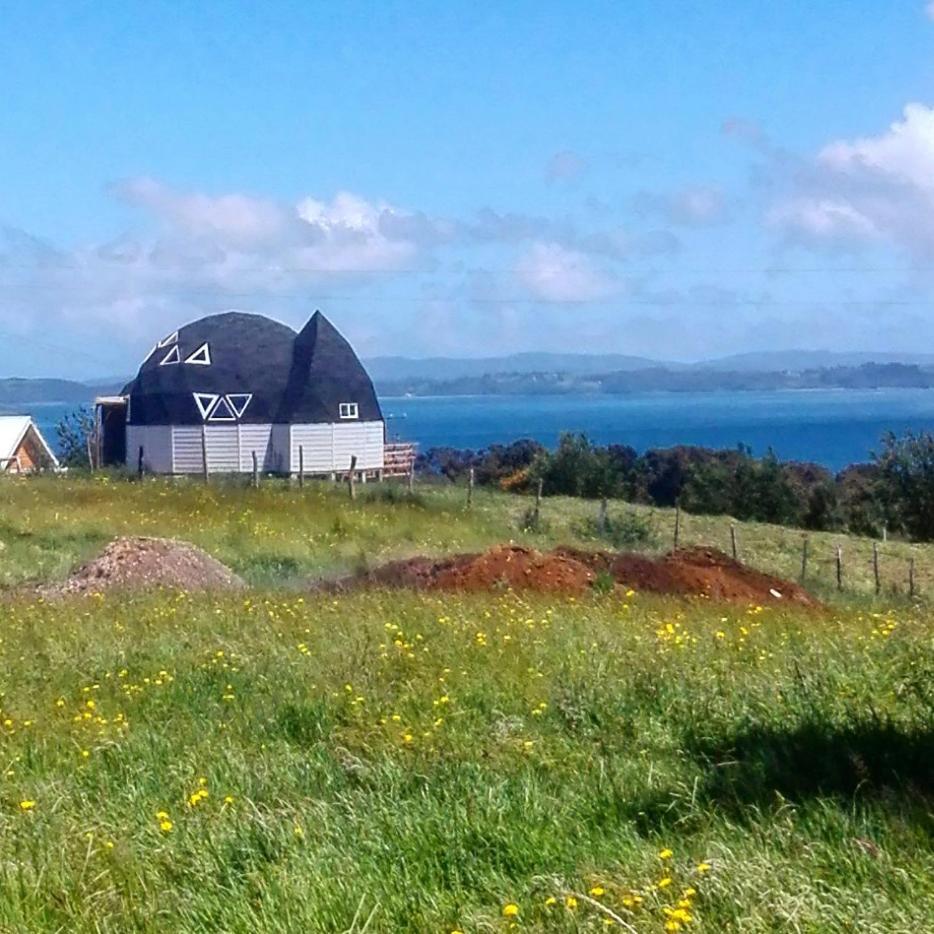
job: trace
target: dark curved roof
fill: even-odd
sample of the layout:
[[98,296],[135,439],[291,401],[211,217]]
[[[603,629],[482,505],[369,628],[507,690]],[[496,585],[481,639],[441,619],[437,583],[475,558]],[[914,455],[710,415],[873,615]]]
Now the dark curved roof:
[[339,403],[356,402],[360,420],[383,420],[372,383],[351,347],[321,313],[317,311],[299,335],[286,325],[260,315],[231,312],[201,318],[163,339],[142,365],[136,378],[123,390],[130,398],[130,422],[135,425],[158,424],[199,425],[208,422],[249,424],[339,422]]

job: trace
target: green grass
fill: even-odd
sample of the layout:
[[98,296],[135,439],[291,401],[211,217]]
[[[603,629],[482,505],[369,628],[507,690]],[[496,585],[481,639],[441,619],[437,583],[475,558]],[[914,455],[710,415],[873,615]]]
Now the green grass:
[[[0,931],[462,932],[614,930],[594,900],[639,932],[662,932],[687,911],[682,931],[799,931],[914,932],[930,929],[934,889],[934,627],[926,603],[863,599],[867,578],[820,615],[608,593],[573,599],[378,593],[316,598],[293,589],[297,580],[400,554],[473,548],[511,537],[543,544],[569,539],[593,505],[546,499],[547,533],[518,532],[527,501],[481,493],[468,515],[461,491],[427,491],[416,501],[370,489],[354,504],[322,486],[294,492],[271,483],[259,491],[156,482],[131,485],[71,478],[0,484],[0,566],[7,584],[63,574],[116,533],[168,534],[196,541],[260,586],[246,596],[113,595],[46,603],[22,594],[5,597],[0,630]],[[742,526],[741,546],[763,564],[794,566],[798,535],[763,526]],[[729,521],[686,517],[681,528],[688,540],[719,540]],[[848,555],[869,544],[846,540]]]
[[[197,543],[255,585],[280,587],[304,583],[311,577],[336,575],[393,558],[421,553],[440,554],[481,548],[510,539],[544,548],[559,544],[612,547],[585,534],[597,513],[597,503],[562,497],[544,499],[541,532],[523,528],[530,498],[477,489],[472,510],[467,511],[464,489],[421,485],[411,498],[402,487],[387,485],[361,487],[358,501],[351,503],[344,489],[322,482],[308,483],[303,491],[271,479],[256,491],[238,482],[214,480],[208,488],[196,481],[152,479],[140,484],[101,475],[94,477],[3,478],[0,484],[0,589],[28,581],[64,578],[74,565],[94,555],[116,534],[138,534],[176,537]],[[871,540],[832,533],[810,533],[808,583],[819,595],[833,599],[836,591],[834,557],[838,544],[844,551],[844,586],[847,594],[874,594]],[[802,532],[765,524],[736,523],[740,558],[759,568],[796,579],[801,571]],[[934,546],[892,541],[880,546],[884,604],[907,591],[908,559],[914,557],[917,590],[934,594]],[[706,544],[730,551],[730,518],[681,515],[680,544]],[[646,517],[655,535],[645,549],[660,552],[672,547],[675,512],[610,502],[610,518],[630,509]]]

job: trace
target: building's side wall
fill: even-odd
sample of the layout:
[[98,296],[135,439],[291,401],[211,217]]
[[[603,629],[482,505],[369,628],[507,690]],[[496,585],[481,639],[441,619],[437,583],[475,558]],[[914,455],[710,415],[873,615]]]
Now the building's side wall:
[[384,429],[382,421],[324,424],[292,425],[290,451],[291,461],[290,472],[297,472],[299,468],[299,446],[303,448],[305,473],[322,473],[348,470],[352,456],[356,455],[358,470],[381,470],[383,466],[384,446]]
[[256,452],[258,468],[262,471],[277,471],[275,453],[271,442],[273,430],[273,425],[261,425],[248,424],[239,426],[240,470],[245,472],[253,470],[253,453]]
[[173,473],[173,443],[171,426],[139,426],[127,425],[126,449],[127,466],[133,470],[137,467],[140,446],[144,452],[143,460],[145,471],[153,473]]
[[127,426],[127,464],[135,469],[140,445],[144,448],[144,469],[152,473],[198,474],[203,471],[202,431],[204,430],[209,473],[248,472],[253,469],[252,453],[256,451],[259,470],[295,474],[299,468],[299,448],[303,448],[304,470],[308,475],[345,471],[349,468],[352,456],[356,455],[358,470],[382,470],[384,458],[384,428],[382,422],[349,422],[330,424],[283,425],[208,425],[203,429],[199,426]]

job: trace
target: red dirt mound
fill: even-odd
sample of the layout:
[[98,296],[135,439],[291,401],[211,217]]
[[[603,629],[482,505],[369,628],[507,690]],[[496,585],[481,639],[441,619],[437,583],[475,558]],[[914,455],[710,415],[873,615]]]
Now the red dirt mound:
[[699,548],[683,549],[655,559],[635,554],[617,554],[560,548],[546,554],[521,546],[503,545],[481,554],[464,554],[442,559],[419,557],[390,563],[367,573],[344,580],[337,585],[338,589],[352,589],[364,586],[399,587],[426,590],[463,591],[488,591],[497,588],[577,595],[585,594],[592,586],[598,573],[609,574],[617,585],[638,591],[686,596],[705,596],[715,600],[763,604],[790,603],[818,607],[817,602],[797,584],[754,570],[713,549]]
[[343,582],[350,586],[369,585],[433,590],[486,591],[497,588],[573,594],[582,594],[588,590],[595,577],[594,572],[580,562],[559,554],[544,554],[529,548],[505,545],[496,547],[482,554],[466,554],[438,560],[420,557],[390,563],[366,574]]
[[113,589],[136,590],[160,586],[177,590],[194,591],[236,589],[244,587],[244,582],[224,565],[200,549],[188,543],[161,538],[130,537],[116,539],[105,548],[101,555],[82,566],[63,583],[43,590],[47,596],[94,593]]
[[817,607],[817,601],[796,583],[755,570],[712,548],[694,547],[673,552],[655,560],[636,554],[589,553],[575,549],[563,548],[556,552],[585,564],[593,570],[609,572],[616,582],[639,591],[668,594],[703,595],[715,600],[769,604],[784,602]]

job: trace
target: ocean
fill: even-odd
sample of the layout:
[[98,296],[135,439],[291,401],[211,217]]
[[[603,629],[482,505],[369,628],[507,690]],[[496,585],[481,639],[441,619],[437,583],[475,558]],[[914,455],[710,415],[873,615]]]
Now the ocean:
[[[628,444],[639,450],[683,444],[725,448],[747,443],[759,455],[771,447],[780,458],[813,461],[835,470],[870,457],[885,431],[934,430],[934,390],[888,389],[880,390],[820,390],[755,392],[653,393],[614,396],[606,395],[425,397],[415,398],[384,397],[381,401],[391,439],[417,441],[423,450],[436,446],[476,449],[521,438],[531,438],[554,447],[562,431],[582,432],[598,443]],[[55,424],[74,407],[48,404],[19,408],[31,411],[50,442],[55,443]]]

